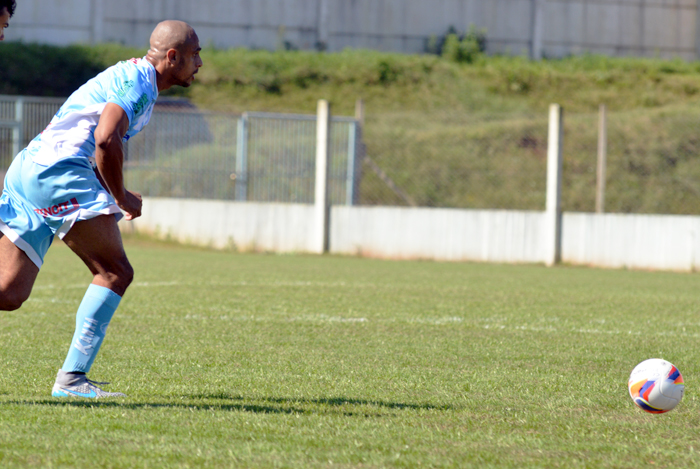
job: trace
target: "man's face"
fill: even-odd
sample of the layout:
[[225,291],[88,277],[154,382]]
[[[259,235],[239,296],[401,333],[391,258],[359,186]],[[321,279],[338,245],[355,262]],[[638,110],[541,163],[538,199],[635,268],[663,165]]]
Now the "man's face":
[[9,21],[10,17],[9,12],[8,12],[6,7],[2,7],[0,10],[0,41],[5,39],[4,38],[4,29],[8,27],[9,25]]
[[200,47],[198,38],[194,32],[191,38],[182,48],[177,57],[178,58],[175,69],[173,71],[173,77],[176,85],[185,87],[189,87],[194,80],[194,76],[203,63],[200,55],[201,47]]

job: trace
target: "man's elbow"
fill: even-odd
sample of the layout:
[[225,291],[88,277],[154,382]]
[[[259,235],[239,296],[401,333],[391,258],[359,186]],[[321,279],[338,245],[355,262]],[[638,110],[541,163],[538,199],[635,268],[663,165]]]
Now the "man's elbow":
[[121,148],[121,139],[116,133],[106,132],[101,132],[97,130],[94,135],[96,148],[104,152],[109,152],[117,148]]

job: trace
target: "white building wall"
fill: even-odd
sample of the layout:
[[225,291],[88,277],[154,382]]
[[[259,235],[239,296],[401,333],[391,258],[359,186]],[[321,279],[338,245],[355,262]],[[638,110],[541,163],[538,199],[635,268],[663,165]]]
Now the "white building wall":
[[[107,41],[145,48],[154,25],[164,19],[180,19],[190,22],[198,32],[202,43],[224,48],[237,47],[278,49],[286,42],[300,49],[315,49],[320,41],[332,52],[349,47],[413,53],[424,52],[430,38],[443,35],[451,25],[462,32],[472,25],[486,30],[488,51],[492,53],[529,54],[533,49],[533,37],[540,37],[543,56],[559,56],[589,52],[601,54],[697,58],[698,0],[260,0],[21,0],[7,38],[61,45]],[[534,22],[537,5],[542,9],[540,22]],[[534,30],[536,23],[541,30],[537,36]]]

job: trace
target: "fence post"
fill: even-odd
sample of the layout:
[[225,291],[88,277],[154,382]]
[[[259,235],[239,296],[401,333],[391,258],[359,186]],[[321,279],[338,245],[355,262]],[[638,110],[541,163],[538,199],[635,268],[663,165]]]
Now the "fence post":
[[551,104],[549,110],[548,148],[547,159],[547,177],[545,237],[546,242],[545,249],[545,265],[550,266],[560,262],[561,258],[562,215],[561,210],[562,165],[563,129],[563,110],[559,104]]
[[358,129],[357,121],[350,123],[348,137],[347,167],[346,182],[346,205],[354,205],[355,174],[356,154],[357,156],[356,140]]
[[363,174],[363,164],[366,153],[366,146],[364,140],[364,135],[365,113],[364,103],[362,99],[356,99],[355,118],[358,124],[356,138],[355,167],[354,180],[353,205],[359,204],[360,198],[360,186]]
[[17,97],[15,104],[15,120],[18,124],[12,128],[12,154],[13,158],[20,152],[23,146],[23,132],[24,126],[23,109],[24,101],[23,97]]
[[248,146],[248,117],[247,113],[243,113],[238,121],[237,134],[236,170],[235,187],[235,201],[247,201],[247,187],[248,183],[247,164],[248,154],[247,150]]
[[359,200],[359,188],[362,171],[361,163],[362,163],[364,148],[362,135],[364,120],[364,106],[362,98],[356,101],[355,116],[355,121],[350,127],[349,133],[348,156],[348,163],[346,185],[346,205],[357,205]]
[[597,173],[596,202],[596,213],[604,213],[604,208],[606,177],[607,136],[607,119],[606,106],[601,103],[599,111],[599,123],[598,146]]
[[315,239],[314,252],[319,253],[327,252],[329,247],[329,208],[328,185],[329,163],[330,117],[330,104],[325,100],[319,100],[317,110],[316,160],[315,177]]

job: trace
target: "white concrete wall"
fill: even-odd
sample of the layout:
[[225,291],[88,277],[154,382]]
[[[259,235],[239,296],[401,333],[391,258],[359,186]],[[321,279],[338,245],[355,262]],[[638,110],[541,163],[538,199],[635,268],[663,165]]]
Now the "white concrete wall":
[[313,206],[300,204],[249,203],[206,200],[155,198],[146,197],[143,206],[143,216],[133,221],[120,221],[121,229],[128,232],[134,231],[174,240],[184,243],[217,248],[234,248],[245,251],[310,252],[314,250]]
[[383,258],[406,259],[465,260],[492,262],[543,262],[545,254],[543,245],[545,216],[543,212],[495,210],[468,210],[421,208],[332,206],[331,210],[330,249],[332,253],[349,254]]
[[486,29],[489,53],[528,54],[531,50],[535,24],[535,5],[541,5],[541,48],[543,56],[558,56],[588,52],[616,55],[630,55],[697,58],[698,0],[197,0],[21,0],[6,38],[65,45],[78,42],[112,41],[145,48],[152,28],[159,21],[170,18],[188,21],[196,28],[202,43],[224,48],[241,47],[277,49],[285,40],[301,49],[313,49],[319,41],[326,43],[329,50],[336,51],[349,47],[406,52],[423,52],[429,37],[443,35],[451,25],[463,32],[471,25]]
[[[419,259],[516,263],[544,263],[546,254],[544,230],[545,212],[525,211],[333,206],[331,210],[330,253],[397,259]],[[120,225],[123,231],[136,231],[191,244],[221,248],[235,248],[245,251],[314,252],[313,205],[295,204],[253,203],[184,199],[145,198],[143,216],[132,222],[121,221]],[[689,271],[700,269],[700,216],[563,213],[562,262],[600,267]]]
[[609,214],[565,213],[563,219],[562,261],[570,263],[618,268],[653,269],[691,271],[700,268],[700,217],[696,216]]

